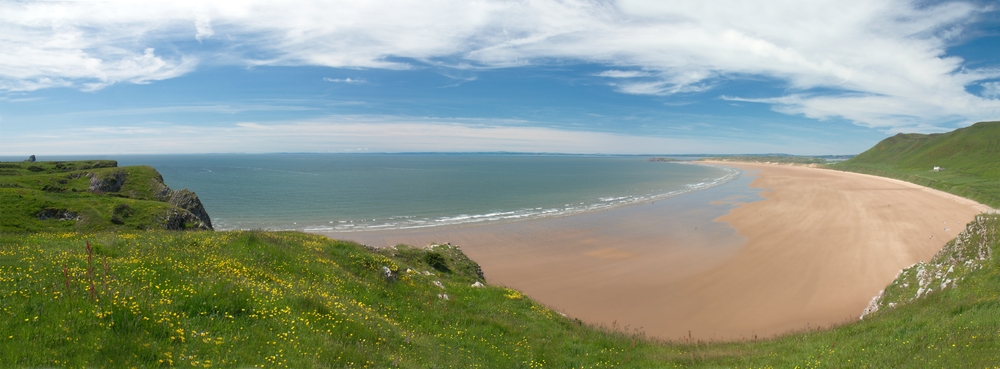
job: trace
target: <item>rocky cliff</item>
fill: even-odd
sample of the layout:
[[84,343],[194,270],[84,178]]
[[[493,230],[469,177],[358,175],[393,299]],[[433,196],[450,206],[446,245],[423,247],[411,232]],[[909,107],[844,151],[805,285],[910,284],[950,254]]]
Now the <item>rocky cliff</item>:
[[928,262],[920,262],[900,271],[894,281],[884,290],[874,297],[866,309],[862,312],[861,319],[874,313],[922,298],[936,291],[958,287],[969,273],[981,269],[995,261],[994,257],[1000,244],[1000,236],[997,231],[1000,226],[1000,214],[980,214],[968,225],[966,229],[953,240],[944,245],[940,251]]
[[158,176],[151,180],[151,184],[154,189],[153,193],[157,200],[166,202],[179,208],[185,210],[188,214],[179,212],[168,219],[172,222],[182,222],[180,224],[196,224],[197,228],[208,229],[213,229],[210,217],[196,194],[188,189],[174,190],[170,189],[163,181],[162,176]]
[[0,162],[0,209],[0,232],[28,232],[53,230],[97,231],[117,229],[213,230],[212,222],[203,204],[195,193],[186,189],[172,190],[165,184],[162,177],[154,168],[147,166],[118,167],[117,162],[109,160],[93,161],[40,162]]

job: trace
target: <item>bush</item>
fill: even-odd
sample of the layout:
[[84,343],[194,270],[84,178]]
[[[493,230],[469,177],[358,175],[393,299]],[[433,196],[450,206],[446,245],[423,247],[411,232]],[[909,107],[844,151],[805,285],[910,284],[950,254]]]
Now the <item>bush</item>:
[[448,266],[445,257],[441,253],[435,252],[427,252],[424,256],[424,260],[428,265],[437,270],[446,273],[450,273],[451,271]]

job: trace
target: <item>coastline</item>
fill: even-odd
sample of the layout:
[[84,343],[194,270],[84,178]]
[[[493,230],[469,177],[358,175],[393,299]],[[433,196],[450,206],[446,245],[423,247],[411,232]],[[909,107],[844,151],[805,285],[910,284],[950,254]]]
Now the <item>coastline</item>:
[[[547,218],[499,224],[433,229],[357,232],[314,232],[380,247],[403,243],[419,246],[434,242],[452,242],[481,265],[490,283],[516,288],[555,310],[591,323],[641,330],[652,336],[669,339],[691,336],[700,339],[731,339],[761,337],[809,327],[827,326],[855,319],[875,294],[891,281],[897,271],[919,260],[927,260],[977,213],[977,204],[963,198],[888,179],[814,168],[720,162],[711,164],[757,173],[722,186],[652,202],[559,218]],[[764,199],[754,202],[757,190]],[[937,226],[950,223],[949,231]]]
[[471,215],[465,214],[434,219],[417,223],[400,225],[396,224],[361,227],[347,227],[317,226],[304,228],[278,229],[276,230],[290,230],[321,234],[333,233],[344,234],[359,232],[404,232],[414,230],[429,230],[436,231],[467,227],[489,226],[513,222],[535,221],[550,218],[569,217],[592,213],[601,212],[659,201],[700,191],[727,184],[740,177],[740,171],[729,167],[691,162],[670,162],[674,164],[703,166],[722,170],[727,173],[719,177],[707,178],[700,182],[687,184],[682,188],[662,193],[600,198],[598,203],[565,204],[563,208],[527,208]]

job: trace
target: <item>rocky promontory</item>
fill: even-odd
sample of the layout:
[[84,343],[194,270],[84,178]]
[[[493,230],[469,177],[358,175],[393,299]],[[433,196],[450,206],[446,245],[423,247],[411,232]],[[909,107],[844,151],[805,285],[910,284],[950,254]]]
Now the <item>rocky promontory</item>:
[[186,189],[174,190],[168,187],[160,174],[154,168],[147,166],[118,167],[118,162],[111,160],[93,160],[89,161],[50,161],[0,162],[0,203],[4,210],[0,216],[3,221],[0,231],[20,232],[25,231],[64,230],[90,231],[118,229],[213,230],[210,215],[196,194]]

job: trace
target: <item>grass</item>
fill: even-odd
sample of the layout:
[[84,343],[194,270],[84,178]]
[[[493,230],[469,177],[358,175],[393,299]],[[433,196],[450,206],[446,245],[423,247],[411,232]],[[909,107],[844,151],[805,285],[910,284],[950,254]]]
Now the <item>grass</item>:
[[[149,231],[120,233],[44,233],[3,236],[0,257],[0,317],[0,361],[8,366],[162,366],[403,367],[546,367],[592,367],[650,362],[625,352],[636,340],[629,335],[593,329],[561,316],[515,291],[500,287],[471,287],[480,277],[457,250],[444,246],[430,251],[403,247],[378,253],[359,245],[300,233],[278,232],[179,232]],[[445,273],[422,261],[425,255],[439,255],[434,260],[448,264]],[[92,261],[88,263],[87,242],[94,246]],[[387,279],[383,266],[393,273]]]
[[[1000,209],[1000,122],[981,122],[965,128],[942,134],[899,134],[884,140],[869,150],[844,162],[830,165],[829,168],[876,175],[899,179],[963,196]],[[932,171],[933,167],[943,167],[943,171]]]
[[[3,366],[209,366],[422,368],[515,367],[539,368],[664,367],[993,367],[1000,362],[1000,264],[995,259],[968,273],[956,288],[945,289],[848,325],[796,333],[774,339],[734,342],[662,342],[625,327],[592,327],[548,309],[514,290],[498,286],[472,287],[480,278],[476,264],[448,245],[427,249],[404,247],[376,251],[357,244],[302,233],[250,231],[212,232],[131,231],[90,233],[58,232],[0,235],[0,357]],[[987,240],[994,253],[999,245],[993,236]],[[988,226],[997,229],[1000,221],[993,215]]]
[[[99,162],[0,164],[0,363],[0,367],[215,367],[484,368],[672,368],[676,367],[791,368],[851,368],[1000,367],[1000,259],[991,256],[1000,252],[1000,215],[981,215],[957,241],[950,241],[930,263],[906,270],[886,291],[877,311],[863,320],[836,327],[821,327],[780,336],[732,342],[659,341],[628,327],[594,327],[564,316],[509,288],[474,284],[485,281],[477,264],[449,244],[425,249],[405,246],[377,250],[356,244],[303,233],[252,231],[213,232],[139,231],[169,205],[154,199],[162,180],[152,167],[122,167]],[[107,177],[120,170],[129,171],[121,188],[111,193],[90,193],[90,179],[70,176],[81,171]],[[938,182],[977,189],[990,172],[954,171]],[[84,213],[80,220],[37,219],[39,208]],[[899,174],[899,165],[871,162],[862,157],[849,165],[882,165]]]

